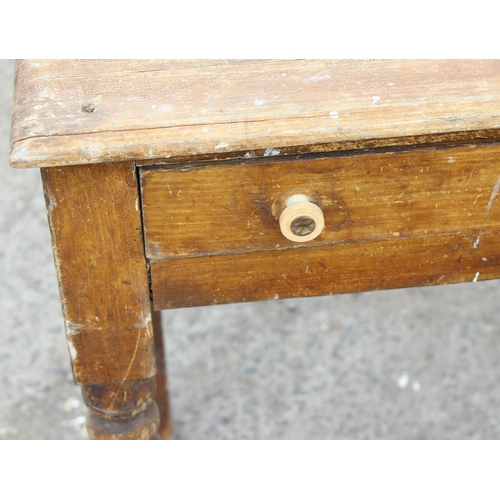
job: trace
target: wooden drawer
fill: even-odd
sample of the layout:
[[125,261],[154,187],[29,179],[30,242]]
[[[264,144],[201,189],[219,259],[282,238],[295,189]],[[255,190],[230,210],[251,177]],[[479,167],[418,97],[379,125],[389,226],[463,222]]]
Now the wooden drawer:
[[[333,153],[317,157],[282,158],[278,156],[242,161],[180,164],[163,167],[141,168],[141,178],[146,254],[151,263],[154,304],[157,309],[240,301],[315,295],[476,280],[498,277],[498,237],[500,208],[496,200],[500,187],[499,146],[495,143]],[[306,194],[324,212],[325,228],[319,237],[307,243],[293,243],[281,234],[278,219],[288,197],[299,193]]]

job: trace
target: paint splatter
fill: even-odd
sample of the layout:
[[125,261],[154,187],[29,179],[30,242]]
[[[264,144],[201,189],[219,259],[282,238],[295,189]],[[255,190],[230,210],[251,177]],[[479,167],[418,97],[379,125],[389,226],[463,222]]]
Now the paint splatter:
[[497,196],[500,189],[500,177],[499,177],[493,189],[493,191],[489,201],[487,207],[486,213],[489,213],[492,207],[492,205]]
[[310,80],[314,82],[317,82],[326,80],[330,79],[330,75],[321,75],[319,76],[313,76],[309,77]]

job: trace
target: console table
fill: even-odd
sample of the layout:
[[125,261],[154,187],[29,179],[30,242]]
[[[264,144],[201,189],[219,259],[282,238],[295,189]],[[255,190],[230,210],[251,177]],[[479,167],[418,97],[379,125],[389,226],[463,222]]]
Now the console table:
[[87,427],[91,439],[148,439],[171,436],[165,363],[159,311],[163,309],[475,281],[500,278],[500,62],[484,60],[55,60],[17,61],[9,160],[14,168],[41,168],[69,352],[75,383],[80,384],[89,413]]

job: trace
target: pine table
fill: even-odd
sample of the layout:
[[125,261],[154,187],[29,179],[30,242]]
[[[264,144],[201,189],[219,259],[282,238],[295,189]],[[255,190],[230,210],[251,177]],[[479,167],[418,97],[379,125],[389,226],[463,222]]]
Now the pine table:
[[171,436],[165,363],[159,310],[171,308],[313,296],[494,279],[500,278],[500,62],[482,60],[167,60],[25,60],[17,62],[12,122],[10,158],[12,167],[41,169],[67,339],[75,383],[80,384],[89,413],[87,427],[91,439],[148,439]]

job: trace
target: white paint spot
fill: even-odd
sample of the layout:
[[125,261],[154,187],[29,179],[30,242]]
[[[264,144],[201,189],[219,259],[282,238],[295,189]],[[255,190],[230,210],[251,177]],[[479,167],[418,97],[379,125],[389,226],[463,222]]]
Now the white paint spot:
[[395,84],[391,82],[387,84],[390,86],[393,86]]
[[254,152],[247,152],[246,154],[245,152],[244,158],[254,158],[256,156]]
[[488,259],[484,257],[481,259],[486,262],[488,261]]
[[281,76],[285,76],[288,74],[286,73],[282,73]]
[[480,274],[480,272],[477,272],[473,280],[473,282],[477,282],[478,280],[478,278]]
[[376,103],[380,100],[380,96],[373,96],[372,99],[372,104],[370,105],[375,106]]
[[493,191],[488,203],[486,213],[489,213],[492,207],[492,205],[494,201],[497,196],[500,189],[500,177],[499,177],[493,189]]
[[476,249],[477,249],[481,241],[481,235],[478,235],[478,236],[476,240],[473,245],[473,248]]
[[86,327],[84,326],[86,325],[74,323],[69,321],[66,321],[66,334],[69,336],[81,334],[81,330]]
[[267,148],[264,153],[265,158],[266,157],[269,156],[275,156],[280,154],[280,150],[276,148]]
[[156,104],[154,104],[150,106],[152,107],[150,108],[155,109],[156,108]]
[[452,164],[456,162],[456,159],[453,157],[448,157],[448,159],[447,163]]
[[70,354],[72,360],[75,361],[77,358],[77,353],[76,348],[75,348],[71,337],[68,337],[67,341],[68,347]]
[[334,119],[338,119],[339,117],[339,113],[336,111],[331,111],[329,114],[330,117]]
[[228,143],[224,142],[222,142],[218,144],[213,148],[216,149],[227,148],[229,146]]
[[261,99],[257,97],[254,98],[254,103],[256,106],[260,106],[264,104],[265,102],[265,100],[263,99]]
[[309,77],[311,81],[316,82],[322,81],[330,79],[330,75],[321,75],[317,76],[313,76]]
[[280,298],[278,294],[274,294],[273,298],[276,300]]
[[397,383],[398,387],[402,389],[406,388],[406,385],[407,387],[409,381],[409,377],[407,373],[405,372],[403,372],[399,377]]
[[421,386],[419,382],[417,381],[413,381],[412,386],[413,390],[416,392],[420,391],[421,390]]

